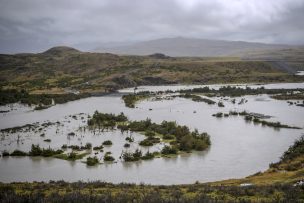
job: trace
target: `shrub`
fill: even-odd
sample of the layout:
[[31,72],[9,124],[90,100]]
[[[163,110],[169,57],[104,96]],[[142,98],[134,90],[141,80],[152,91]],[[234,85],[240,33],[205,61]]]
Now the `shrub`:
[[89,150],[90,149],[92,149],[92,144],[90,143],[86,143],[85,148]]
[[123,160],[126,162],[128,162],[135,161],[132,153],[128,152],[124,152],[122,155]]
[[4,157],[9,156],[9,152],[5,151],[2,152],[2,157]]
[[248,115],[246,115],[245,118],[246,121],[252,121],[253,117]]
[[219,112],[217,113],[212,115],[212,116],[216,117],[220,118],[218,117],[223,117],[223,113]]
[[224,102],[218,102],[218,107],[225,107],[223,103]]
[[27,153],[20,150],[15,150],[9,155],[12,156],[27,156],[28,154]]
[[150,137],[151,137],[155,136],[155,132],[151,131],[146,131],[145,134],[145,136]]
[[74,152],[72,152],[68,154],[68,159],[75,160],[77,156],[78,155]]
[[149,152],[148,150],[144,156],[143,155],[141,159],[146,160],[153,159],[154,158],[154,154]]
[[42,154],[42,150],[39,145],[36,145],[32,144],[31,149],[31,151],[29,153],[30,156],[40,156]]
[[99,163],[99,161],[97,157],[95,156],[93,157],[88,157],[86,163],[88,166],[93,166]]
[[102,150],[103,148],[103,146],[101,145],[99,146],[97,146],[93,147],[93,150]]
[[138,149],[137,148],[133,154],[133,157],[136,158],[140,159],[142,157],[142,153],[141,150]]
[[173,154],[177,154],[178,152],[178,151],[177,147],[173,146],[170,146],[166,145],[166,147],[165,145],[161,151],[162,154],[166,155]]
[[142,158],[142,154],[141,150],[137,149],[136,150],[134,153],[128,152],[123,152],[122,156],[123,160],[127,162],[136,161],[140,160]]
[[104,157],[104,161],[114,161],[115,159],[115,158],[108,154],[107,153]]
[[145,140],[140,141],[139,145],[144,146],[153,146],[153,142],[152,141],[148,139],[143,139]]
[[111,140],[107,140],[102,143],[104,145],[112,145],[112,141]]
[[173,135],[167,134],[163,136],[163,140],[164,139],[168,140],[175,139],[175,136]]
[[134,142],[134,138],[130,137],[126,137],[126,139],[125,140],[130,142]]

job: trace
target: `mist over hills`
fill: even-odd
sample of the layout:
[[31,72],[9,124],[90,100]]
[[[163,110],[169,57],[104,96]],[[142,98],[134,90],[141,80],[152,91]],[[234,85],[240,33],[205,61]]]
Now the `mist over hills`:
[[94,51],[99,52],[107,52],[115,54],[128,55],[147,55],[155,53],[161,53],[165,54],[169,56],[177,57],[184,56],[201,57],[218,56],[241,56],[245,53],[261,51],[279,50],[282,49],[292,48],[297,47],[292,45],[270,44],[258,43],[239,41],[212,40],[208,39],[187,38],[180,37],[174,38],[164,38],[146,41],[136,42],[131,43],[127,44],[121,44],[117,43],[114,45],[104,44],[97,47]]

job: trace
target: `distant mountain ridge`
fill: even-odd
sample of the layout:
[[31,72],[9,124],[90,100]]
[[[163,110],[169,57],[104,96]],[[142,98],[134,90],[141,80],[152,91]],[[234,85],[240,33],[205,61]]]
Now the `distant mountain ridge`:
[[128,55],[149,55],[155,53],[161,53],[170,56],[176,57],[187,56],[197,57],[220,56],[239,56],[246,52],[273,50],[283,49],[295,47],[290,45],[270,44],[258,43],[239,41],[212,40],[206,39],[188,38],[180,37],[174,38],[165,38],[153,40],[138,42],[134,42],[130,44],[124,44],[120,45],[116,44],[112,46],[108,45],[99,46],[93,51],[100,52],[107,52],[115,54]]

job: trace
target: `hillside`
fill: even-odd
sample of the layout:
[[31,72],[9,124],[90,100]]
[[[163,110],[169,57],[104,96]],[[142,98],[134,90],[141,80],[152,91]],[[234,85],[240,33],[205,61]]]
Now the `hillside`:
[[274,63],[274,61],[233,57],[172,57],[159,53],[146,56],[122,56],[106,53],[98,53],[82,52],[72,48],[66,47],[54,47],[42,53],[32,54],[0,55],[0,84],[3,89],[24,89],[31,93],[50,93],[61,94],[73,90],[78,90],[82,93],[98,93],[116,90],[120,88],[141,85],[182,84],[234,83],[255,82],[261,83],[278,82],[295,82],[304,81],[303,76],[293,76],[294,70],[300,70],[303,65],[303,55],[294,55],[298,60],[282,59],[287,63],[296,63],[296,66],[290,65],[291,71],[280,68],[280,64]]
[[287,48],[292,48],[292,46],[286,45],[255,43],[239,41],[234,41],[214,40],[204,39],[188,38],[179,37],[175,38],[165,38],[147,41],[137,42],[126,44],[116,44],[112,46],[106,45],[101,46],[97,47],[95,51],[102,52],[108,52],[117,54],[130,55],[147,55],[159,52],[166,54],[166,55],[178,57],[183,56],[197,57],[224,56],[238,56],[245,52],[272,50]]

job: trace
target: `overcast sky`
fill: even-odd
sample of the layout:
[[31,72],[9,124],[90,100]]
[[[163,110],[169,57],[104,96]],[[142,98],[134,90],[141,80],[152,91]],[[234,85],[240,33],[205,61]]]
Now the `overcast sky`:
[[72,46],[84,50],[96,47],[99,43],[149,40],[166,37],[175,37],[179,36],[212,39],[235,40],[259,42],[293,44],[297,45],[304,44],[304,0],[0,0],[0,53],[36,52],[45,50],[53,46],[64,45]]

